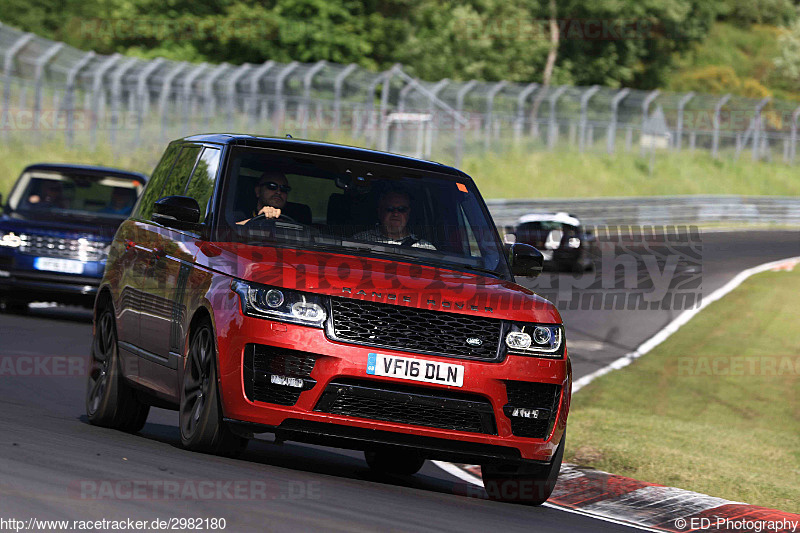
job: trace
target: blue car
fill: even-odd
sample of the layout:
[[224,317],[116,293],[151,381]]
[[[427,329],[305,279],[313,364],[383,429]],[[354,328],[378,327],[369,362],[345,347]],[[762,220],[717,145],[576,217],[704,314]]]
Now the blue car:
[[24,169],[5,202],[0,220],[0,300],[8,311],[24,311],[31,301],[53,302],[91,307],[105,267],[107,251],[118,226],[129,216],[147,180],[144,175],[112,168],[59,164],[35,164]]

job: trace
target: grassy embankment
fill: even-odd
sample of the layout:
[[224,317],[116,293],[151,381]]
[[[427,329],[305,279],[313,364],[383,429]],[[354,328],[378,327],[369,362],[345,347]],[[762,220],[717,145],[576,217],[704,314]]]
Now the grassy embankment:
[[709,306],[668,340],[626,368],[600,378],[574,395],[565,460],[646,481],[792,512],[800,512],[800,330],[795,326],[800,320],[800,310],[793,298],[785,297],[800,292],[800,267],[791,272],[772,272],[756,275],[723,299]]
[[[462,166],[466,172],[473,176],[485,198],[532,198],[717,194],[800,196],[800,179],[796,168],[779,163],[755,163],[745,156],[737,161],[727,158],[714,160],[705,152],[657,154],[651,175],[649,157],[641,157],[637,154],[619,153],[612,156],[559,151],[553,152],[533,152],[513,150],[495,154],[466,155]],[[3,155],[0,159],[0,194],[6,195],[24,166],[36,162],[65,162],[106,165],[150,173],[157,162],[163,148],[145,149],[116,155],[106,146],[95,151],[83,150],[71,151],[64,149],[62,142],[38,145],[13,142],[3,146]]]

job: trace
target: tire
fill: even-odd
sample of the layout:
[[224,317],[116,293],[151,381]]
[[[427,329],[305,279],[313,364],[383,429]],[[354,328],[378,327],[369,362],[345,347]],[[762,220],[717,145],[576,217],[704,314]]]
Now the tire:
[[383,474],[402,475],[412,475],[417,473],[422,467],[425,461],[424,457],[412,451],[398,450],[381,450],[377,451],[365,451],[365,458],[367,463],[372,470]]
[[92,344],[90,369],[87,378],[86,411],[90,424],[130,432],[137,432],[142,429],[149,413],[150,405],[140,402],[122,374],[119,357],[114,315],[110,306],[105,306],[100,312]]
[[3,301],[5,313],[9,313],[23,315],[27,315],[29,311],[29,302],[24,300],[10,299],[4,299]]
[[520,503],[531,505],[541,505],[549,498],[555,487],[562,462],[566,437],[565,433],[551,462],[543,465],[524,464],[482,465],[482,477],[485,488],[490,499],[497,501]]
[[248,439],[235,434],[222,419],[222,412],[217,380],[215,338],[213,330],[208,322],[204,321],[194,328],[189,345],[181,388],[179,415],[179,423],[182,443],[185,448],[194,451],[230,457],[237,457],[244,451],[248,443]]

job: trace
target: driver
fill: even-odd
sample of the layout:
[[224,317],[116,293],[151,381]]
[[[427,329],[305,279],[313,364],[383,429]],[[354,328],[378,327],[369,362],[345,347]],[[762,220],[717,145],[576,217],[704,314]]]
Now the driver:
[[42,181],[40,188],[40,195],[34,194],[27,199],[29,204],[47,208],[66,208],[67,204],[61,182],[50,179]]
[[258,201],[256,208],[252,213],[250,218],[237,222],[238,225],[243,225],[253,218],[259,215],[263,215],[268,219],[278,219],[281,215],[281,211],[286,205],[288,198],[288,194],[291,190],[286,177],[282,172],[274,170],[268,170],[261,175],[254,189],[256,197]]

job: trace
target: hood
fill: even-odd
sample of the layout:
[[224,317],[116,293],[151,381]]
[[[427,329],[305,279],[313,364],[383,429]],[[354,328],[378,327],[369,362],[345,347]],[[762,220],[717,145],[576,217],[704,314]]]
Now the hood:
[[317,251],[286,249],[230,243],[205,244],[201,246],[198,261],[227,274],[247,281],[339,297],[495,318],[548,323],[561,323],[561,316],[551,303],[528,289],[509,281],[476,274],[457,271],[447,268],[368,257],[360,257]]
[[85,238],[89,240],[111,241],[113,236],[122,220],[104,217],[74,216],[68,216],[51,213],[43,214],[16,211],[10,214],[0,215],[0,231],[7,233],[12,232],[18,234],[31,234],[64,238]]

